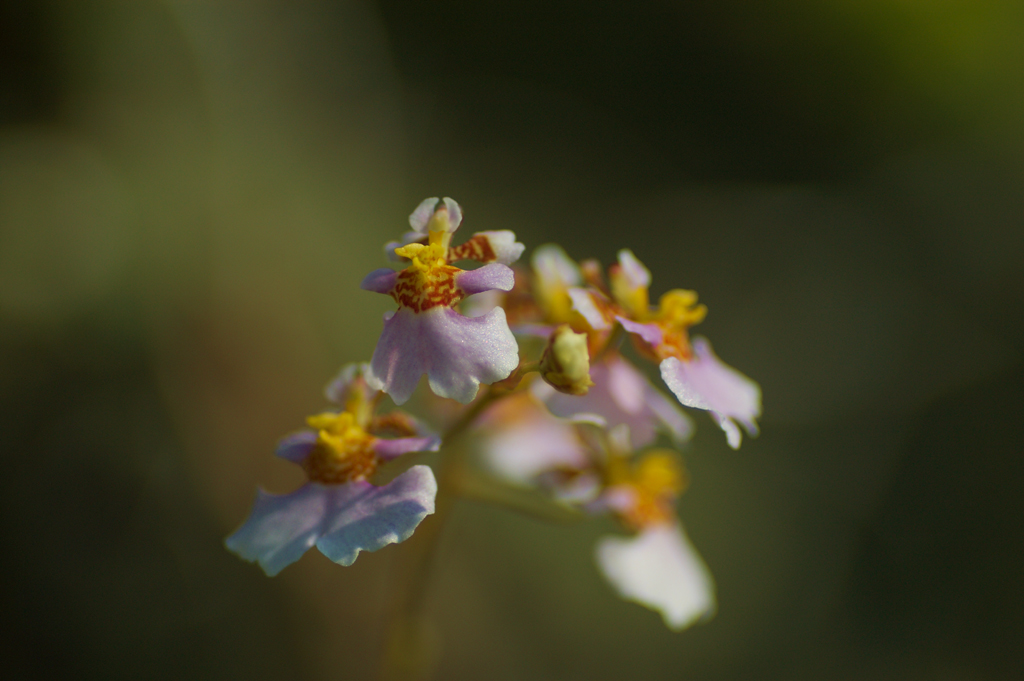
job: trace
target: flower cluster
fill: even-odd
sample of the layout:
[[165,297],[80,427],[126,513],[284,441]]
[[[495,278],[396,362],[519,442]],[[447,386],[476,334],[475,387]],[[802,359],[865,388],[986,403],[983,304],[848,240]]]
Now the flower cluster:
[[[480,497],[480,489],[502,489],[492,500],[505,504],[521,489],[540,494],[553,506],[581,515],[610,515],[626,534],[604,537],[595,549],[598,568],[622,596],[659,611],[670,628],[681,629],[715,611],[714,584],[709,572],[684,532],[674,506],[689,481],[676,450],[687,443],[695,426],[682,407],[707,411],[734,449],[741,445],[741,427],[755,436],[761,407],[759,386],[719,360],[705,338],[690,338],[689,330],[708,314],[692,290],[672,289],[650,304],[651,272],[627,249],[606,272],[596,261],[574,262],[558,245],[535,248],[528,269],[514,265],[525,249],[510,231],[481,231],[457,246],[451,241],[463,218],[460,206],[449,198],[423,200],[409,218],[412,230],[385,247],[388,257],[404,267],[377,269],[365,277],[361,288],[393,297],[398,309],[385,315],[383,330],[369,364],[348,366],[327,389],[327,398],[341,408],[308,418],[309,429],[284,438],[277,454],[303,467],[309,482],[290,494],[277,496],[259,492],[251,517],[227,541],[228,548],[274,575],[313,545],[332,560],[348,566],[361,550],[372,551],[407,538],[434,508],[436,494]],[[442,436],[433,435],[420,421],[400,410],[377,414],[385,394],[398,406],[408,402],[424,374],[432,395],[458,403],[434,412],[449,423]],[[378,465],[406,454],[441,449],[440,483],[426,465],[412,465],[386,485],[373,484]],[[484,465],[473,467],[445,456],[452,441],[469,436]],[[672,396],[655,386],[629,357],[653,361]],[[463,262],[477,262],[476,268],[460,269]],[[467,483],[486,476],[486,485]],[[621,347],[629,337],[632,353]]]

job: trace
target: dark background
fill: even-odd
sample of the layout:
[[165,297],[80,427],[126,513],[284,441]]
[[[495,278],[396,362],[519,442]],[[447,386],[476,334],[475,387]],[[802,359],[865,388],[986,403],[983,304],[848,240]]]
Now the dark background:
[[4,678],[368,678],[377,664],[405,545],[365,556],[345,570],[312,553],[273,580],[225,551],[221,540],[244,519],[258,484],[280,493],[301,483],[301,472],[271,456],[275,440],[322,406],[319,389],[342,363],[369,358],[389,300],[357,289],[365,272],[384,264],[379,246],[403,231],[407,214],[424,196],[451,195],[466,208],[465,230],[512,229],[530,247],[554,240],[576,257],[612,258],[628,246],[654,271],[653,294],[675,287],[696,288],[711,311],[701,328],[724,359],[762,383],[763,434],[734,453],[706,417],[685,457],[694,479],[679,512],[718,582],[719,612],[713,621],[673,635],[655,614],[617,599],[593,568],[593,544],[612,524],[558,527],[466,502],[446,533],[428,603],[444,642],[439,679],[1012,679],[1024,669],[1024,459],[1020,443],[1024,336],[1024,6],[1018,2],[827,0],[680,2],[78,2],[0,1],[0,439],[2,443],[0,661]]

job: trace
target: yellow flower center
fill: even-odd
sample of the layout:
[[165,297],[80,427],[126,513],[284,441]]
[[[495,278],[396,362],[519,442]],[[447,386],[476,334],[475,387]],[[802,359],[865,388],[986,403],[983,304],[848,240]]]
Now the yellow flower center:
[[341,484],[356,480],[365,480],[375,472],[378,461],[372,446],[376,438],[365,431],[357,422],[353,413],[346,411],[336,414],[328,412],[309,417],[306,422],[318,432],[317,443],[302,465],[310,481],[326,484]]
[[455,276],[463,270],[447,264],[446,256],[451,233],[430,230],[428,244],[413,243],[395,250],[396,255],[411,259],[410,265],[397,275],[396,283],[391,295],[400,306],[408,308],[417,313],[436,307],[443,306],[451,307],[459,302],[464,296],[455,283]]
[[655,357],[658,361],[671,357],[686,359],[692,358],[692,349],[689,341],[688,328],[703,321],[707,314],[707,306],[697,303],[697,293],[689,290],[675,289],[661,295],[658,308],[649,318],[661,328],[663,335],[661,344],[653,349]]
[[667,292],[661,296],[655,317],[659,324],[667,327],[684,329],[702,322],[707,315],[707,307],[702,304],[697,304],[698,297],[696,291],[676,289]]
[[685,489],[688,483],[687,475],[678,462],[673,452],[666,450],[653,450],[631,465],[622,455],[611,458],[608,471],[608,486],[627,486],[633,494],[633,505],[622,514],[623,521],[631,527],[638,530],[658,524],[669,522],[674,518],[674,501]]

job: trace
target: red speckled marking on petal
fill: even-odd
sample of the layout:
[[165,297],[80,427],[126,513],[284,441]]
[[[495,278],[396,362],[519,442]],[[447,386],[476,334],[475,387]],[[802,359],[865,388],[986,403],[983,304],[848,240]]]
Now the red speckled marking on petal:
[[455,276],[463,270],[447,265],[436,265],[425,271],[415,267],[410,267],[399,273],[391,295],[400,306],[408,308],[417,313],[441,306],[451,307],[461,301],[464,295],[455,282]]
[[448,249],[448,261],[468,260],[472,260],[484,263],[496,262],[497,256],[493,249],[487,236],[482,234],[476,234],[470,239],[459,246]]
[[326,484],[342,484],[356,480],[365,480],[375,472],[378,464],[377,456],[373,448],[375,438],[365,434],[362,438],[346,439],[344,452],[340,452],[325,442],[319,440],[302,465],[310,481]]

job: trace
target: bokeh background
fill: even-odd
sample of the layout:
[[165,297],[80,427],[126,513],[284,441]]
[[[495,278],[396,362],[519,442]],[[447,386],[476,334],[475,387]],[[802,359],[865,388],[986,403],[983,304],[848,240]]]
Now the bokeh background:
[[712,311],[701,328],[723,358],[762,383],[763,434],[734,453],[706,417],[685,456],[694,479],[679,512],[718,581],[720,611],[711,622],[673,635],[654,613],[617,599],[593,568],[593,543],[613,525],[557,526],[472,503],[460,505],[445,534],[427,604],[444,642],[439,679],[1011,679],[1024,670],[1024,466],[1020,434],[1024,419],[1024,6],[1018,0],[719,0],[715,2],[520,2],[7,0],[0,2],[0,539],[2,546],[0,676],[12,679],[360,679],[374,676],[405,545],[366,555],[345,570],[312,553],[273,580],[224,550],[221,540],[244,519],[258,484],[278,493],[300,484],[301,472],[272,456],[274,441],[324,405],[319,389],[343,363],[369,358],[389,300],[357,289],[423,196],[450,195],[464,204],[467,230],[512,229],[530,246],[559,241],[573,256],[610,260],[628,246],[654,271],[654,294],[676,287],[696,288]]

